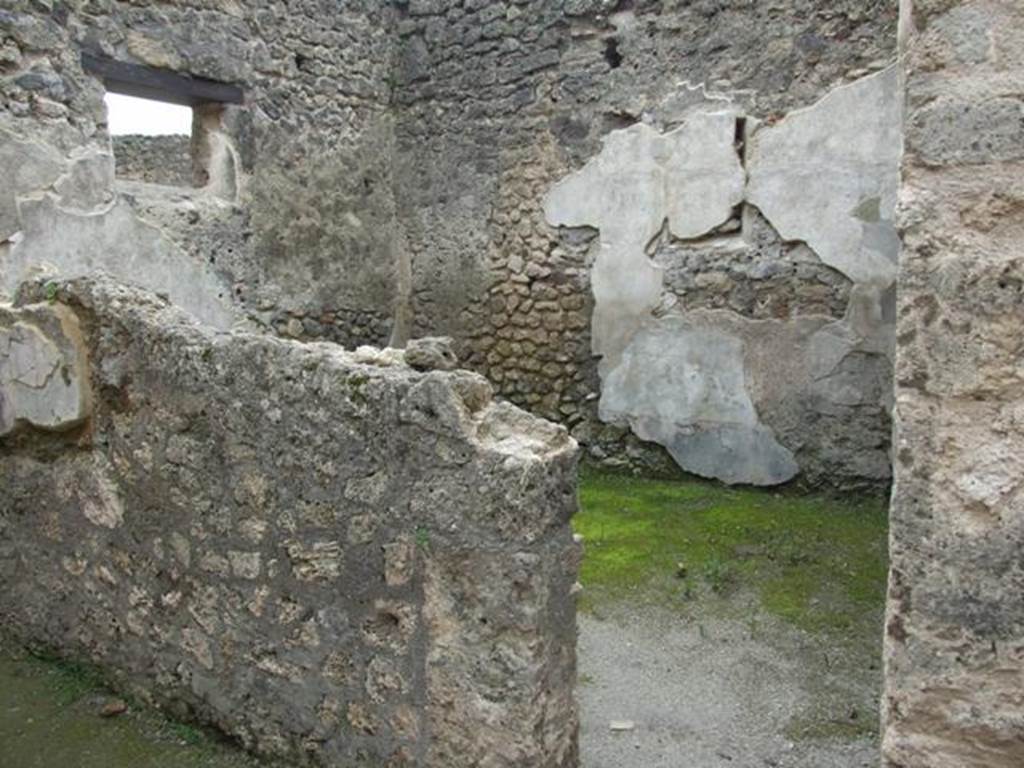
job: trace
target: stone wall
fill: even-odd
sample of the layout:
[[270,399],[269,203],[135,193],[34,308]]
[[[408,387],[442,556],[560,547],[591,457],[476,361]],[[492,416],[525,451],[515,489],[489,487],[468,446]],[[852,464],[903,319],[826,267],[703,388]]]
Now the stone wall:
[[886,420],[890,400],[893,288],[899,244],[893,223],[901,142],[897,70],[893,67],[834,90],[816,104],[770,125],[757,126],[728,102],[695,106],[676,129],[644,123],[608,134],[600,155],[553,188],[545,203],[550,224],[600,229],[591,275],[593,352],[600,357],[601,396],[598,414],[603,421],[627,425],[640,437],[663,444],[682,468],[731,483],[775,485],[804,474],[883,479],[888,475]]
[[[175,3],[143,2],[48,4],[16,0],[0,9],[0,160],[17,181],[0,196],[0,291],[9,295],[23,277],[46,264],[69,276],[100,268],[164,293],[205,322],[223,328],[239,323],[296,336],[326,338],[350,345],[386,341],[394,308],[396,273],[392,231],[390,77],[393,61],[391,8],[374,0],[349,3],[328,13],[319,2],[208,3],[202,0]],[[242,86],[246,103],[225,108],[209,129],[222,167],[205,190],[168,192],[137,185],[116,185],[110,138],[106,131],[102,82],[82,71],[82,52]]]
[[395,351],[347,353],[332,345],[306,345],[262,335],[214,333],[156,297],[109,282],[78,281],[35,289],[32,302],[0,312],[0,574],[0,623],[24,642],[104,666],[120,689],[185,716],[213,723],[253,750],[320,765],[569,767],[576,764],[574,584],[580,555],[568,522],[575,509],[575,445],[564,429],[492,400],[491,386],[476,373],[412,371]]
[[118,135],[112,137],[112,142],[117,178],[148,183],[191,188],[193,184],[193,168],[190,136],[183,135],[151,136],[147,135]]
[[1015,0],[904,3],[907,50],[906,150],[901,222],[905,247],[901,262],[897,336],[895,487],[892,505],[891,570],[887,624],[884,764],[889,768],[1010,768],[1024,764],[1024,576],[1021,557],[1024,547],[1024,253],[1024,8]]
[[[871,273],[843,267],[870,262],[853,209],[877,197],[876,229],[887,227],[887,259],[895,255],[891,222],[899,148],[898,99],[889,75],[880,113],[876,91],[851,113],[863,121],[844,124],[838,113],[851,109],[849,88],[805,118],[779,119],[892,64],[895,45],[895,1],[706,3],[586,1],[493,3],[409,1],[398,24],[396,201],[410,262],[413,333],[448,333],[460,340],[463,357],[494,381],[504,396],[569,426],[594,457],[610,462],[665,466],[664,458],[629,435],[631,425],[647,439],[660,431],[636,426],[651,419],[636,402],[615,418],[598,410],[602,388],[597,355],[604,355],[594,281],[609,224],[580,217],[559,232],[544,216],[544,201],[556,184],[589,163],[610,163],[644,125],[652,136],[677,130],[696,112],[729,112],[721,136],[726,157],[756,153],[780,134],[841,129],[866,133],[858,170],[836,156],[799,157],[801,147],[763,153],[768,176],[795,160],[810,171],[803,180],[788,180],[796,194],[786,201],[762,187],[727,197],[721,216],[690,236],[671,231],[653,209],[636,214],[653,217],[639,247],[640,269],[651,257],[664,275],[653,304],[734,341],[752,357],[766,341],[777,339],[769,366],[749,359],[711,372],[745,374],[748,391],[728,386],[728,396],[749,400],[747,423],[777,448],[774,468],[756,460],[753,471],[730,477],[721,459],[708,468],[683,460],[684,467],[724,479],[780,481],[798,465],[806,480],[843,485],[886,481],[888,468],[891,319],[891,265]],[[727,440],[687,418],[679,400],[663,441],[671,446],[682,428],[713,438],[701,447],[729,451]],[[688,134],[679,145],[696,156],[706,148]],[[841,179],[852,172],[861,176],[851,191]],[[818,332],[828,354],[813,350],[812,337]],[[804,212],[804,221],[783,220],[790,209]],[[765,218],[762,207],[775,201],[779,211]],[[624,205],[636,208],[651,202],[640,197]],[[621,180],[600,180],[613,193]],[[829,176],[837,160],[844,171]]]
[[[885,482],[889,476],[892,295],[890,289],[898,125],[892,93],[896,0],[780,0],[752,3],[685,3],[666,0],[360,1],[327,11],[317,2],[173,3],[117,3],[53,9],[20,0],[0,15],[1,153],[18,164],[18,184],[0,211],[0,283],[9,293],[26,272],[48,263],[70,274],[100,267],[145,283],[214,326],[242,324],[287,336],[355,344],[426,335],[452,335],[466,364],[491,378],[504,397],[569,426],[594,457],[610,463],[683,468],[732,482],[779,483],[793,477],[841,486]],[[707,147],[692,129],[708,114],[728,115],[713,138],[727,164],[707,170],[733,179],[761,167],[760,178],[736,187],[706,229],[682,234],[660,219],[630,235],[647,239],[632,251],[647,282],[638,296],[610,296],[630,317],[614,347],[662,351],[660,320],[728,339],[738,350],[722,368],[705,357],[708,374],[656,415],[648,405],[664,393],[623,400],[606,388],[619,353],[608,354],[602,328],[616,323],[598,283],[620,256],[600,257],[610,226],[580,215],[561,228],[544,216],[544,202],[558,184],[613,155],[645,126],[653,136],[680,132],[679,146],[698,157]],[[245,104],[226,108],[210,129],[223,167],[207,187],[196,192],[114,184],[98,81],[81,72],[80,50],[243,86]],[[699,392],[710,385],[739,403],[739,411]],[[686,343],[667,352],[681,366],[694,361]],[[756,350],[766,339],[778,339],[766,363]],[[694,463],[694,446],[719,458]]]

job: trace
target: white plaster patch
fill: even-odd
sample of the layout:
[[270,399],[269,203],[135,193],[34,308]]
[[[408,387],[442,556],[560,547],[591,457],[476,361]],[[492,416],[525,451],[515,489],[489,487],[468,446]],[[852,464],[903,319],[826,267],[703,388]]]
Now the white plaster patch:
[[0,306],[0,436],[9,432],[21,421],[43,429],[65,429],[80,423],[86,418],[88,409],[84,374],[80,367],[85,352],[80,348],[76,322],[69,311],[44,305],[20,309],[6,309]]
[[746,199],[761,210],[785,239],[805,241],[823,261],[859,283],[873,283],[886,287],[895,280],[900,245],[894,222],[899,183],[899,165],[902,152],[902,103],[897,65],[832,91],[815,105],[789,114],[777,124],[759,128],[750,139],[747,160],[749,179]]
[[24,200],[18,205],[24,235],[0,262],[0,292],[13,293],[19,283],[39,265],[46,265],[63,278],[73,278],[103,272],[169,297],[171,301],[204,323],[219,329],[230,329],[236,318],[229,301],[221,297],[227,291],[220,278],[176,248],[159,230],[140,221],[126,201],[120,200],[101,213],[84,214],[62,209],[53,194],[38,200]]
[[681,317],[668,317],[639,331],[623,354],[621,364],[605,378],[599,412],[603,421],[627,422],[639,437],[665,445],[676,461],[688,471],[732,483],[771,485],[788,481],[800,470],[791,452],[778,443],[769,429],[761,425],[746,387],[743,346],[739,339],[716,329],[695,327]]
[[644,123],[607,135],[601,152],[576,173],[554,186],[545,199],[545,216],[555,226],[594,226],[600,229],[600,249],[590,278],[595,299],[593,322],[593,349],[602,359],[602,370],[613,368],[630,338],[659,303],[662,290],[662,271],[647,256],[645,248],[667,221],[671,233],[680,238],[697,238],[727,221],[743,196],[745,175],[735,148],[735,114],[730,111],[696,114],[678,128],[664,135]]

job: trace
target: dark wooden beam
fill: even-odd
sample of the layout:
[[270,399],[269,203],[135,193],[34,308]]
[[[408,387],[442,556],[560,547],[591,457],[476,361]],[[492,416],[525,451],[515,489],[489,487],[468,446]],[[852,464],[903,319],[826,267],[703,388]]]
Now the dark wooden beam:
[[142,65],[130,64],[83,52],[82,65],[85,71],[101,78],[109,92],[188,106],[195,106],[209,102],[243,104],[244,94],[239,86],[207,79],[179,74],[175,72]]

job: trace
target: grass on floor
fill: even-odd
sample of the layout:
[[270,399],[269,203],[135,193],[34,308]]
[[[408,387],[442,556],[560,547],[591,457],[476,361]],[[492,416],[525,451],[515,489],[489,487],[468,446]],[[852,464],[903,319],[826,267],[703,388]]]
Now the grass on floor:
[[270,768],[279,764],[260,760],[245,753],[214,731],[169,719],[162,713],[128,699],[128,712],[111,718],[100,717],[101,706],[118,698],[107,686],[105,678],[98,668],[42,653],[32,654],[20,649],[16,643],[0,635],[0,760],[0,765],[24,766],[28,768],[50,768],[57,765],[73,765],[84,768],[128,768],[134,766],[152,766],[162,768]]
[[874,620],[884,603],[887,566],[887,500],[879,496],[841,498],[751,489],[732,489],[701,481],[657,481],[585,470],[581,474],[580,491],[581,510],[573,525],[585,538],[586,552],[580,575],[585,591],[582,610],[593,609],[603,601],[627,599],[678,606],[708,593],[725,596],[740,589],[758,594],[765,610],[808,631],[844,632]]

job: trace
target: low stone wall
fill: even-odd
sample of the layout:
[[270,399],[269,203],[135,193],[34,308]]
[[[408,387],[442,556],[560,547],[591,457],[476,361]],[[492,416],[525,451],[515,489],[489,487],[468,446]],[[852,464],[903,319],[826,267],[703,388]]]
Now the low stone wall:
[[885,768],[1018,768],[1024,764],[1024,400],[1024,121],[1024,7],[1016,0],[985,0],[973,2],[903,2],[908,34],[906,144],[901,208],[904,244],[897,325],[895,481],[891,518],[891,568],[887,625],[884,761]]
[[112,137],[117,178],[128,180],[172,186],[193,187],[193,166],[189,136],[181,135],[151,136],[145,135],[118,135]]
[[[568,523],[575,509],[575,445],[564,429],[492,400],[490,384],[468,371],[414,371],[396,351],[350,353],[328,344],[307,345],[264,336],[215,333],[154,296],[101,279],[35,289],[34,299],[0,314],[0,424],[6,424],[0,454],[0,622],[24,642],[103,665],[123,691],[217,726],[253,750],[320,765],[576,766],[574,586],[580,553]],[[76,388],[62,412],[39,415],[28,398],[14,409],[10,391],[57,382]]]

